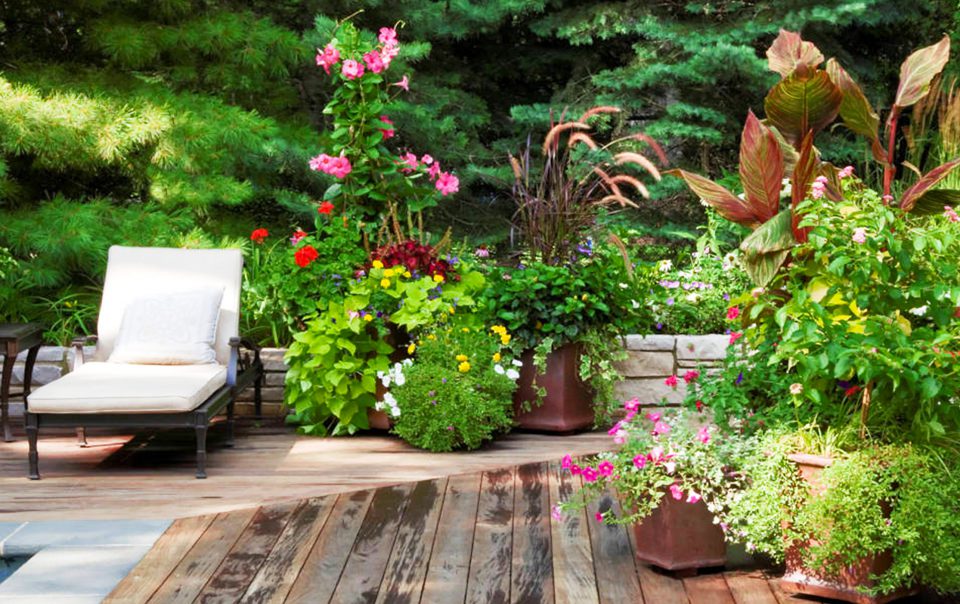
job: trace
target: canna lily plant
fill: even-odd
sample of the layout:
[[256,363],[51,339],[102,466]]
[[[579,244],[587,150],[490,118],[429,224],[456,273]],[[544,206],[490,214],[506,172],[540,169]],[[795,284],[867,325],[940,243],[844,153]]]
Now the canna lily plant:
[[[842,200],[841,169],[822,159],[814,143],[816,135],[838,120],[851,131],[867,139],[874,159],[884,165],[883,198],[892,205],[891,187],[896,171],[894,156],[901,112],[925,98],[949,59],[950,41],[946,36],[938,43],[913,52],[902,64],[898,90],[885,122],[886,148],[880,136],[880,118],[852,77],[834,58],[827,60],[816,46],[792,32],[782,30],[767,52],[769,68],[783,76],[764,98],[765,120],[748,111],[741,138],[739,174],[745,194],[741,197],[707,178],[676,168],[665,173],[683,178],[690,189],[725,218],[754,230],[740,245],[746,270],[759,287],[768,285],[797,244],[806,243],[809,228],[801,226],[798,205],[811,194],[812,188],[832,201]],[[960,164],[960,157],[933,168],[901,194],[898,204],[902,212],[935,213],[960,199],[960,191],[934,188]],[[782,209],[780,200],[789,190],[789,201]]]

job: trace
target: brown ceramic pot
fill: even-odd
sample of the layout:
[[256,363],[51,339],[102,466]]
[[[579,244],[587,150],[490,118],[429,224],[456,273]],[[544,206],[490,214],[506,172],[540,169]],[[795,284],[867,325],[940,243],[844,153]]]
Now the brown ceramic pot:
[[[870,588],[875,584],[870,575],[880,575],[891,567],[892,561],[891,552],[884,552],[880,555],[867,557],[837,573],[830,573],[809,568],[803,563],[803,550],[809,546],[809,541],[791,543],[786,550],[786,564],[785,575],[781,581],[782,588],[788,592],[833,599],[856,604],[884,604],[917,593],[916,589],[901,589],[892,593],[873,596],[862,593],[858,588]],[[790,460],[796,464],[801,475],[810,488],[811,494],[815,497],[822,495],[826,489],[822,482],[821,476],[823,469],[832,463],[832,458],[803,454],[789,455]]]
[[637,558],[641,561],[671,571],[681,571],[702,568],[723,566],[726,561],[726,545],[722,529],[713,522],[713,517],[702,500],[692,504],[674,498],[667,492],[657,508],[641,522],[634,525]]
[[[523,363],[514,396],[515,416],[518,428],[546,432],[565,433],[592,427],[594,423],[593,392],[579,378],[580,345],[576,344],[567,344],[551,352],[547,357],[545,374],[538,375],[533,361],[534,353],[531,349],[520,357]],[[545,389],[546,393],[541,406],[536,405],[536,392],[534,384]],[[529,406],[529,410],[523,411],[524,406]]]

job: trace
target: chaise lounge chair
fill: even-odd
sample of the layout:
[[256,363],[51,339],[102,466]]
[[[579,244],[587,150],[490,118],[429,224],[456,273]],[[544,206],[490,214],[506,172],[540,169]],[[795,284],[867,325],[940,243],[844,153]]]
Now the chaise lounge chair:
[[74,340],[75,360],[73,372],[32,392],[27,399],[26,428],[29,445],[29,479],[39,479],[37,442],[39,430],[46,427],[194,428],[197,447],[197,478],[206,478],[206,435],[212,419],[226,408],[227,447],[233,444],[235,396],[252,383],[255,388],[255,416],[261,415],[261,387],[263,372],[259,347],[239,337],[239,306],[243,259],[240,250],[196,250],[113,246],[110,250],[96,337],[96,350],[90,362],[84,362],[83,346],[92,338]]

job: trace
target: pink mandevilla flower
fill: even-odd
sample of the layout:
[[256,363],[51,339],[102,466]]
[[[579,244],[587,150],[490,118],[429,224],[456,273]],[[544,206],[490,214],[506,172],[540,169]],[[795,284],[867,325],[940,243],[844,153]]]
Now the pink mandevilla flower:
[[367,69],[374,74],[379,74],[386,68],[380,54],[374,50],[363,55],[363,59]]
[[730,335],[729,340],[729,344],[727,345],[732,345],[739,339],[744,335],[740,332],[732,332]]
[[686,383],[689,384],[698,379],[700,375],[699,371],[695,370],[690,370],[684,374],[683,378]]
[[456,176],[444,171],[437,179],[435,185],[436,189],[444,196],[455,193],[459,190],[459,180]]
[[701,500],[701,495],[694,491],[690,490],[687,497],[686,502],[691,504],[695,504]]
[[378,39],[381,44],[386,45],[397,45],[397,37],[396,30],[393,28],[383,27],[379,29],[378,35]]
[[710,431],[709,427],[701,427],[698,431],[697,438],[701,443],[705,444],[709,443],[711,438]]
[[406,172],[410,172],[416,169],[419,165],[418,160],[416,155],[410,152],[408,152],[400,156],[401,162],[407,165],[400,170]]
[[329,76],[330,72],[330,68],[338,62],[340,58],[339,52],[331,43],[326,46],[323,51],[318,51],[316,58],[316,64],[322,67]]
[[677,375],[671,375],[664,380],[664,384],[667,386],[675,389],[678,384]]
[[855,229],[851,238],[853,242],[860,244],[866,243],[866,228],[860,227]]
[[346,79],[351,80],[361,77],[364,73],[364,69],[363,65],[356,61],[351,59],[348,59],[343,62],[341,69],[341,73]]
[[398,81],[391,84],[393,86],[397,86],[405,91],[409,92],[409,79],[407,75],[404,75],[401,80]]
[[634,466],[638,469],[642,469],[646,466],[647,461],[646,457],[642,455],[638,455],[633,458],[633,462]]
[[[392,138],[395,134],[395,129],[391,128],[387,129],[379,129],[383,136],[383,139],[386,140]],[[387,124],[393,126],[393,122],[385,115],[380,115],[380,121]]]
[[587,482],[595,482],[598,476],[597,471],[593,468],[588,466],[588,467],[583,468],[582,473],[583,480]]
[[441,172],[440,163],[435,161],[430,167],[428,171],[429,176],[431,181],[435,180]]
[[399,53],[399,46],[396,44],[384,46],[380,53],[379,53],[381,61],[385,69],[389,67],[393,59],[397,57]]
[[612,475],[614,468],[613,464],[609,461],[603,461],[598,465],[597,470],[600,476],[608,477]]
[[679,500],[683,499],[683,492],[678,484],[674,483],[669,489],[671,494],[674,499]]
[[427,166],[431,165],[434,161],[434,157],[433,159],[432,156],[428,154],[424,154],[421,158],[420,160],[423,165],[427,165]]

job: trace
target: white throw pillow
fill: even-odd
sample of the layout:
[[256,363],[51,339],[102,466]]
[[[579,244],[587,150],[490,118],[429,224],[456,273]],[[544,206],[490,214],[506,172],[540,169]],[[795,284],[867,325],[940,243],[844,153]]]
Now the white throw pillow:
[[135,299],[126,307],[113,351],[107,362],[131,364],[177,365],[217,363],[214,346],[221,302],[224,288],[209,287],[182,291],[159,293]]

